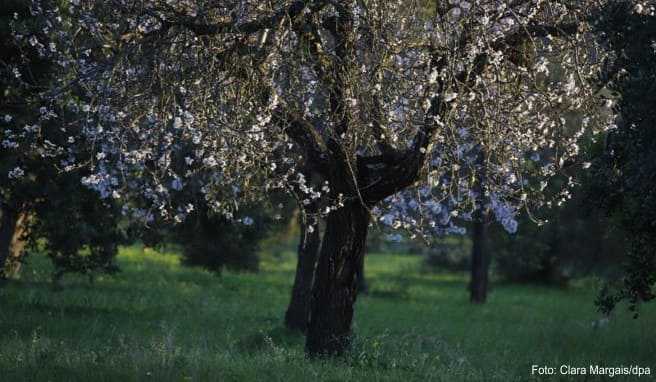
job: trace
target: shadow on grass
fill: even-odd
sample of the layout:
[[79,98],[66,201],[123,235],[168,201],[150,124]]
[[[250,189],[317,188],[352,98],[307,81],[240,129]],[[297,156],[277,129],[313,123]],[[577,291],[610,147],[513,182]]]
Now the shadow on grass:
[[447,280],[414,276],[407,276],[383,277],[372,277],[367,279],[369,283],[370,288],[367,296],[375,298],[398,300],[412,300],[420,302],[426,302],[433,303],[436,301],[435,296],[430,295],[426,296],[411,292],[411,290],[431,290],[443,292],[458,290],[456,291],[466,290],[467,286],[466,281],[457,279]]
[[[49,364],[47,370],[35,369],[32,371],[30,380],[69,381],[89,381],[90,377],[102,375],[102,380],[125,381],[134,380],[134,373],[122,372],[116,368],[95,368],[91,369],[75,367],[65,367],[58,365]],[[26,380],[26,374],[24,369],[18,369],[16,370],[9,370],[3,371],[3,380],[10,381],[17,381]]]
[[236,344],[237,349],[241,352],[254,353],[265,351],[277,347],[282,347],[287,348],[295,346],[303,346],[305,337],[302,332],[290,330],[284,327],[275,327],[268,330],[260,330],[260,331],[247,334],[239,339]]

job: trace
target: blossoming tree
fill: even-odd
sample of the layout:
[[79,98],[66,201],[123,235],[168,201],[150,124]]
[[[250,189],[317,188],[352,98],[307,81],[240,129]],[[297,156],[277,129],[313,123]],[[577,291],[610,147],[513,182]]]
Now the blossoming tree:
[[[38,52],[39,45],[25,44],[12,38],[12,33],[31,37],[31,41],[47,36],[38,23],[38,16],[32,16],[25,1],[5,1],[0,11],[0,91],[2,98],[0,106],[0,279],[20,277],[21,265],[27,253],[36,251],[47,254],[52,260],[55,270],[53,275],[56,282],[66,272],[92,273],[96,271],[111,272],[117,270],[113,260],[123,235],[118,226],[120,212],[113,203],[101,200],[96,193],[80,186],[80,180],[89,170],[64,173],[58,170],[61,161],[73,154],[80,161],[96,153],[94,149],[60,147],[71,139],[84,139],[76,128],[60,131],[60,117],[54,111],[61,111],[54,105],[49,108],[42,105],[40,92],[48,88],[59,72],[57,66]],[[87,249],[85,254],[79,253],[82,248]]]
[[[242,201],[265,198],[268,192],[284,189],[300,195],[299,204],[313,207],[315,218],[325,219],[326,225],[316,271],[306,346],[308,354],[339,354],[348,347],[357,288],[357,275],[370,223],[379,222],[427,239],[433,235],[460,231],[457,222],[485,209],[509,231],[516,231],[515,211],[550,202],[540,196],[552,176],[565,176],[567,187],[573,184],[566,171],[577,163],[578,139],[584,134],[602,131],[612,124],[609,114],[595,113],[602,101],[592,83],[605,56],[592,37],[590,23],[601,1],[515,0],[442,1],[334,0],[213,1],[125,0],[73,0],[63,9],[34,2],[33,12],[43,17],[46,38],[18,36],[61,65],[61,84],[43,95],[47,103],[59,105],[78,117],[69,122],[84,125],[85,140],[92,142],[98,153],[91,162],[66,161],[64,168],[87,166],[95,170],[84,182],[105,197],[124,201],[126,214],[145,221],[156,219],[182,220],[195,209],[185,196],[202,193],[207,204],[216,211],[243,222],[237,207]],[[567,115],[582,115],[574,129],[565,125]],[[85,93],[75,103],[61,96],[72,91]],[[568,199],[565,187],[558,198]]]

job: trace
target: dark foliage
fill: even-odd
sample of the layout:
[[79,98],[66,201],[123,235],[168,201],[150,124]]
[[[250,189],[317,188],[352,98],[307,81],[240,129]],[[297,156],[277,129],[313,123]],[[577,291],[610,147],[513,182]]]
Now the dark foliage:
[[465,236],[456,236],[437,240],[429,247],[425,249],[423,265],[427,271],[442,271],[446,270],[453,271],[465,271],[471,269],[471,241]]
[[105,273],[113,273],[119,270],[114,261],[119,245],[127,243],[126,231],[120,222],[121,216],[120,212],[116,207],[101,202],[95,192],[80,186],[78,175],[57,177],[56,181],[44,184],[44,194],[48,196],[35,206],[35,218],[31,228],[31,247],[45,252],[51,259],[55,267],[55,279],[59,279],[63,274],[72,272],[86,274],[98,272]]
[[183,246],[183,264],[193,266],[200,266],[214,272],[219,272],[224,268],[236,270],[257,271],[259,264],[258,252],[261,241],[267,236],[271,221],[267,216],[252,209],[253,215],[247,217],[253,221],[250,225],[231,222],[220,216],[213,215],[208,211],[203,211],[190,217],[175,230],[176,234],[174,240]]
[[598,28],[605,32],[605,37],[617,56],[615,60],[609,67],[608,76],[612,80],[610,88],[618,95],[617,111],[622,115],[618,127],[609,135],[606,149],[594,164],[595,183],[590,195],[607,212],[615,217],[625,232],[628,248],[625,264],[625,274],[621,282],[609,285],[600,297],[598,302],[603,312],[610,312],[619,301],[628,300],[634,310],[640,302],[652,300],[656,296],[654,288],[656,281],[656,98],[656,18],[634,12],[632,2],[617,2],[608,8],[599,20]]
[[584,189],[578,189],[573,199],[560,208],[548,210],[545,217],[548,222],[542,225],[537,225],[524,216],[521,220],[517,234],[511,236],[500,230],[492,230],[494,245],[492,249],[496,273],[505,280],[516,282],[526,282],[565,286],[573,278],[593,274],[614,277],[614,273],[623,249],[622,242],[617,231],[612,229],[606,217],[592,210],[586,203],[583,195]]
[[259,267],[259,260],[258,253],[264,240],[270,236],[288,227],[288,208],[281,210],[281,217],[276,219],[273,210],[262,205],[255,205],[243,208],[239,210],[240,218],[229,220],[221,215],[215,214],[202,203],[197,203],[198,209],[192,213],[182,222],[176,225],[164,223],[143,227],[132,227],[130,236],[141,240],[148,246],[159,247],[169,245],[180,246],[182,251],[182,264],[189,266],[198,266],[220,274],[223,269],[257,272]]

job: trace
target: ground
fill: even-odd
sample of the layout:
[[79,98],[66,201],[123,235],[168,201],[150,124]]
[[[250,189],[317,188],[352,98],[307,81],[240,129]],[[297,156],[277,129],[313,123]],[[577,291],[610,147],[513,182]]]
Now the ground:
[[[304,358],[302,336],[283,330],[282,319],[290,293],[294,266],[293,253],[286,253],[281,260],[266,256],[260,274],[225,273],[221,278],[202,270],[180,267],[176,255],[131,247],[122,250],[118,260],[123,271],[115,276],[102,276],[91,283],[83,276],[67,276],[60,291],[54,291],[49,281],[51,267],[45,259],[33,255],[20,281],[10,282],[0,290],[0,381],[233,381],[343,381],[516,381],[539,380],[531,374],[531,365],[558,366],[565,364],[587,367],[592,363],[602,366],[639,365],[652,368],[652,379],[656,369],[655,305],[643,307],[641,317],[634,321],[624,306],[606,323],[594,308],[595,285],[592,281],[580,282],[567,290],[523,285],[494,285],[488,304],[474,307],[468,303],[465,274],[421,273],[420,257],[405,255],[369,255],[366,268],[372,292],[358,300],[354,330],[356,334],[352,353],[338,360],[309,361]],[[546,380],[560,380],[565,377],[557,376]]]

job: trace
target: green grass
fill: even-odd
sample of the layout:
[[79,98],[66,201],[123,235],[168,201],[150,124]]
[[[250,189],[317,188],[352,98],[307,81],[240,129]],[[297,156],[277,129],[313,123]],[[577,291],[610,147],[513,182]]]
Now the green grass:
[[[66,276],[62,291],[53,291],[49,279],[51,268],[45,258],[31,257],[20,281],[10,282],[0,290],[0,381],[150,381],[238,381],[251,380],[284,381],[398,380],[405,381],[514,381],[539,380],[530,374],[531,364],[586,366],[592,364],[611,366],[636,364],[656,369],[656,339],[654,330],[655,308],[646,305],[639,320],[633,320],[622,307],[603,328],[592,325],[599,317],[593,304],[594,290],[590,283],[564,290],[530,286],[496,285],[486,306],[473,306],[468,303],[465,274],[421,274],[417,256],[373,255],[367,258],[367,272],[372,292],[358,300],[356,311],[354,349],[342,359],[315,361],[304,359],[302,336],[283,330],[282,319],[289,296],[294,266],[291,252],[283,260],[265,259],[260,275],[227,273],[220,278],[201,270],[180,267],[174,253],[158,254],[135,246],[122,250],[119,260],[123,273],[98,278],[92,285],[84,276]],[[562,380],[560,376],[547,380]]]

